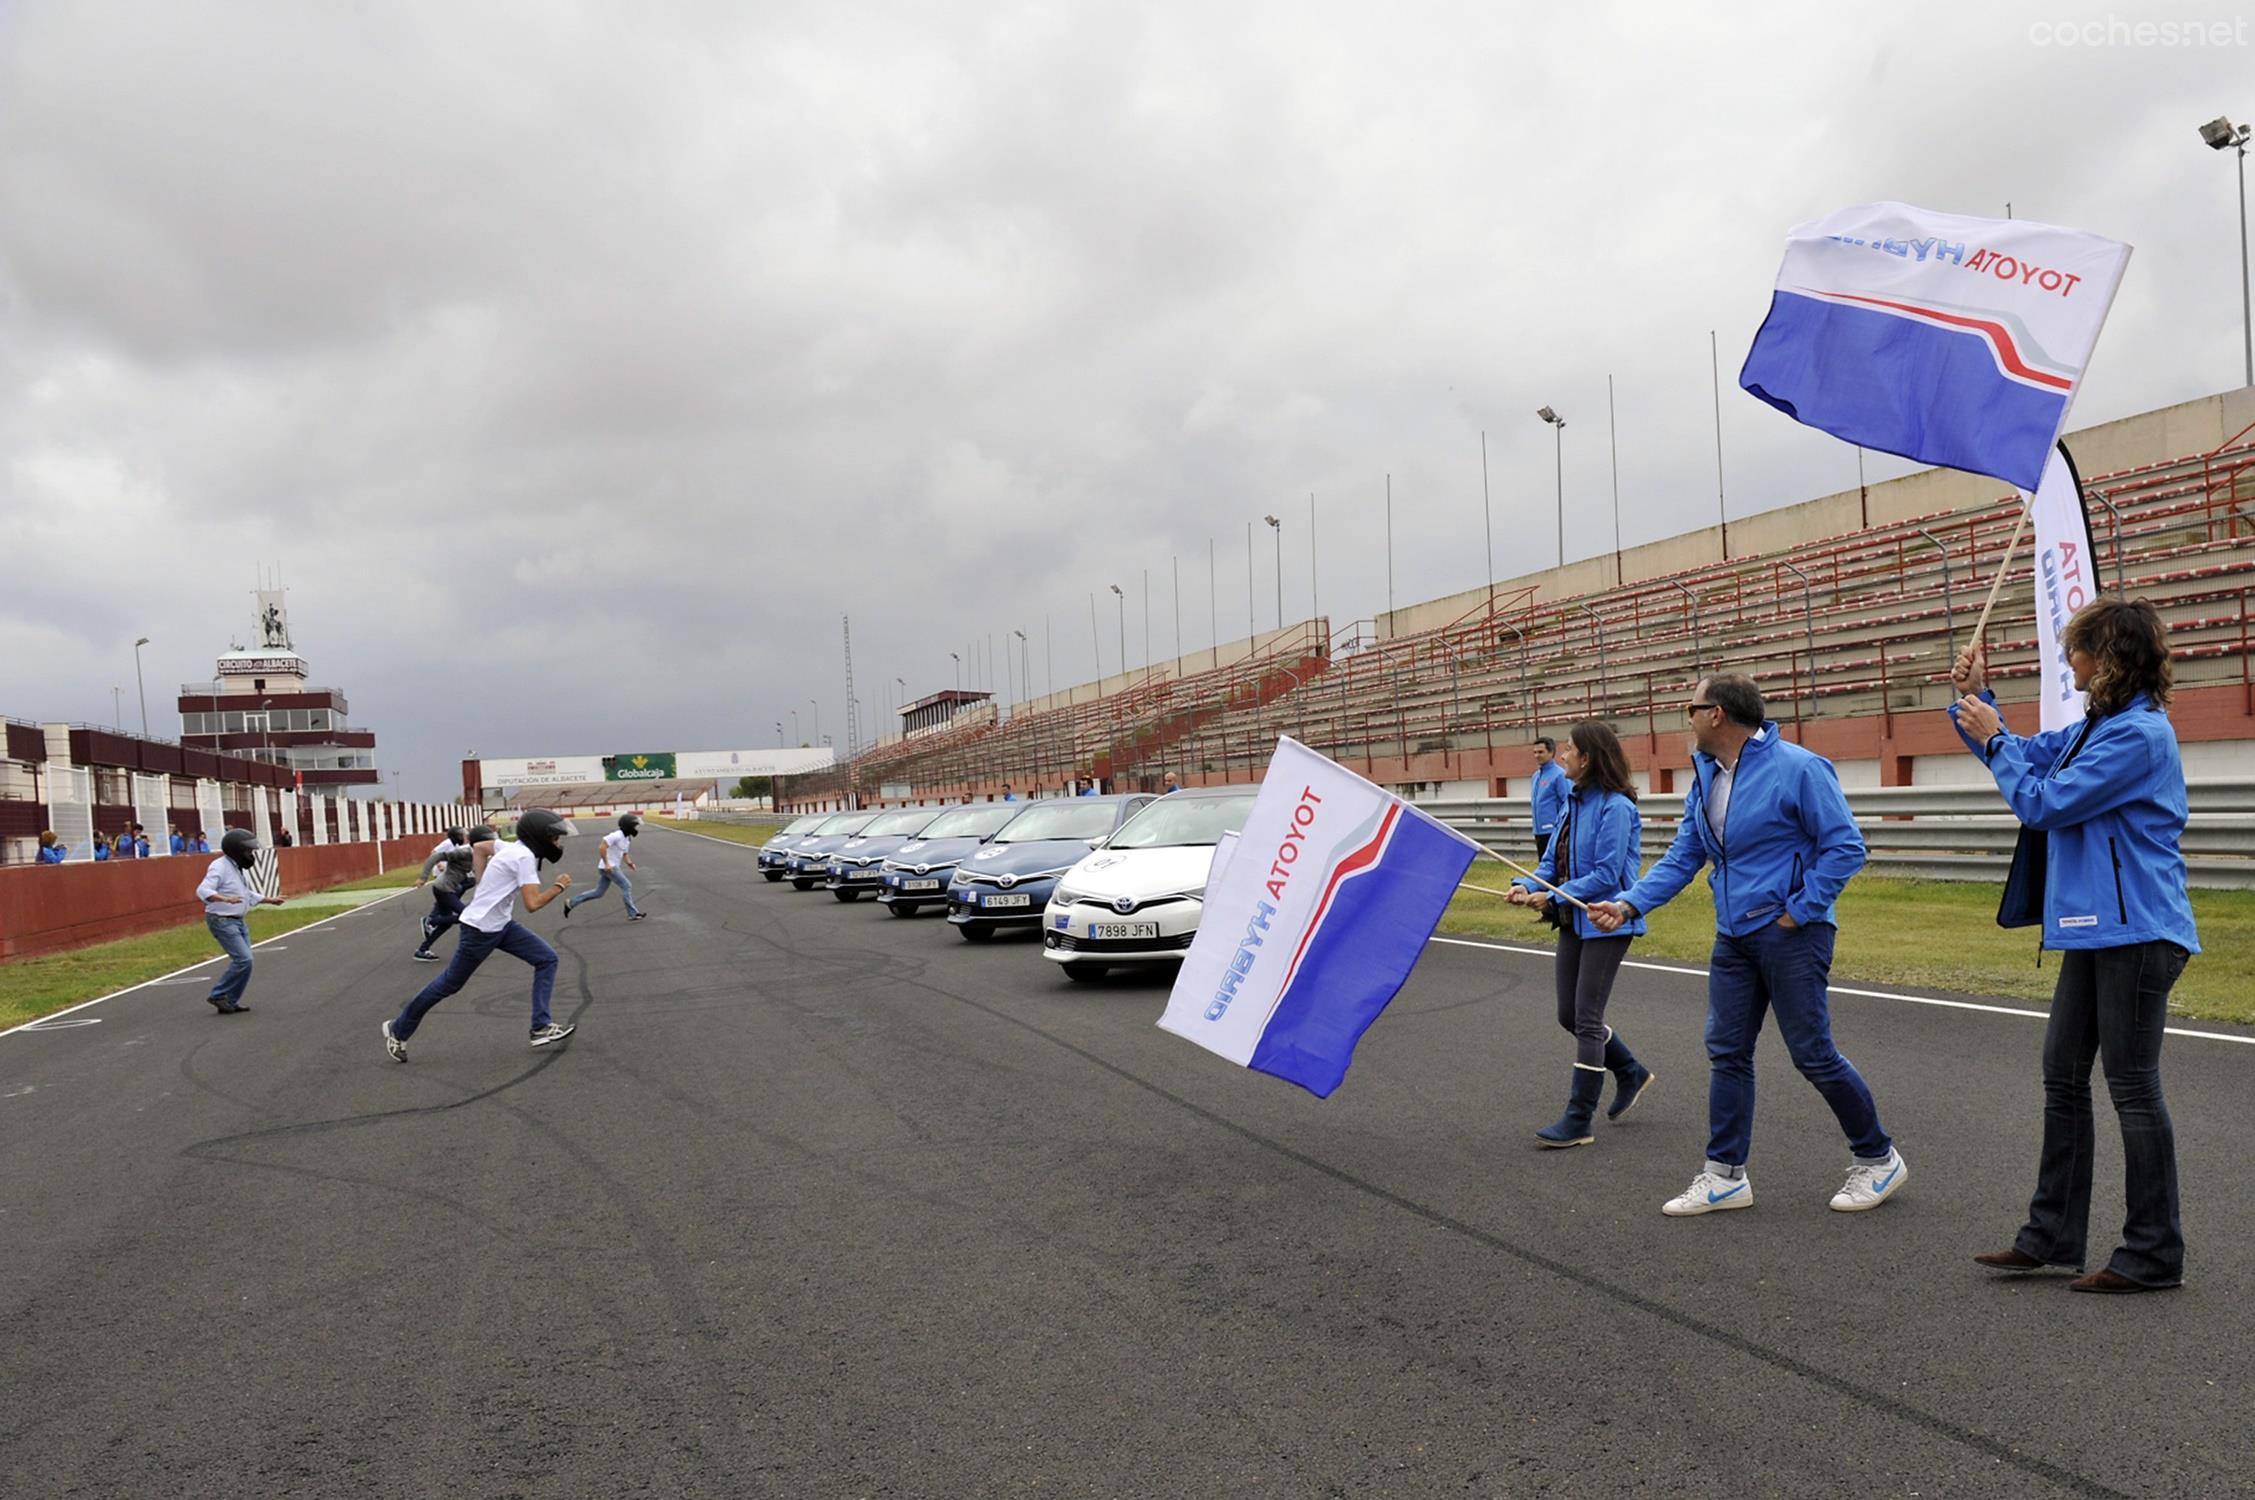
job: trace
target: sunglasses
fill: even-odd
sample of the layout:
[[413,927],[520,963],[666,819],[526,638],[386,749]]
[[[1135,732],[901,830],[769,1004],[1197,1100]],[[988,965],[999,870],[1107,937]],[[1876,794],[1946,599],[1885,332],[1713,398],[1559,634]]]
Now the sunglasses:
[[1685,706],[1685,715],[1687,719],[1694,718],[1698,712],[1719,708],[1719,706],[1711,703],[1690,703]]

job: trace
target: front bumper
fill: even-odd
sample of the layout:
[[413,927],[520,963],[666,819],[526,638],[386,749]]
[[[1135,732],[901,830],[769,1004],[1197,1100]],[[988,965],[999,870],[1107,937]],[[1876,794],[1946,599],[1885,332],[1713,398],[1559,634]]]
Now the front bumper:
[[948,922],[957,925],[1028,925],[1041,923],[1056,882],[1055,877],[1018,882],[1006,889],[989,881],[953,883],[947,890]]
[[1059,964],[1080,961],[1120,964],[1179,962],[1194,941],[1204,905],[1196,898],[1180,897],[1154,902],[1124,914],[1110,907],[1083,902],[1067,907],[1047,906],[1042,913],[1043,956]]
[[852,865],[832,861],[824,868],[825,888],[831,890],[877,890],[880,883],[880,871],[877,865]]
[[912,870],[886,869],[880,873],[877,886],[879,903],[915,907],[946,902],[953,869],[948,867],[919,874]]

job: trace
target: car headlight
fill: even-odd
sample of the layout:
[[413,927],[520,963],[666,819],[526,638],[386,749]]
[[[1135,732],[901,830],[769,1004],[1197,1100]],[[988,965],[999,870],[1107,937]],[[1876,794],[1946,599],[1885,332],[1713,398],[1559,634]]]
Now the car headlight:
[[1084,893],[1061,885],[1056,888],[1051,897],[1051,901],[1056,904],[1067,905],[1075,904],[1084,899]]

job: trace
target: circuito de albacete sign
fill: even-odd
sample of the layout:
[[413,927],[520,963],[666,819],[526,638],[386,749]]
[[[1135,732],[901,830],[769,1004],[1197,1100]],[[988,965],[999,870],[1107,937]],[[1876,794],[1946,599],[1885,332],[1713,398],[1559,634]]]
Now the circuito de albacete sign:
[[676,775],[676,754],[672,752],[621,754],[609,758],[605,779],[613,781],[652,781],[674,779]]

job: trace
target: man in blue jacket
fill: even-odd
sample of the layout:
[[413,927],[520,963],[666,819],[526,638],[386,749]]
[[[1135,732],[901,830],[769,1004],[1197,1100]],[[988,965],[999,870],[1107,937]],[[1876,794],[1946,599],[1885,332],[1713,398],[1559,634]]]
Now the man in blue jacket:
[[1566,812],[1571,783],[1556,761],[1556,744],[1552,738],[1545,736],[1534,740],[1533,751],[1536,767],[1530,790],[1533,829],[1536,837],[1536,855],[1538,860],[1547,854],[1550,842]]
[[1907,1178],[1907,1165],[1880,1122],[1870,1088],[1832,1040],[1826,989],[1836,933],[1834,900],[1865,861],[1865,848],[1829,760],[1782,739],[1753,681],[1732,673],[1700,680],[1686,709],[1694,748],[1693,780],[1672,847],[1626,894],[1592,907],[1592,919],[1607,932],[1654,910],[1679,894],[1702,866],[1708,866],[1718,929],[1709,970],[1710,1139],[1703,1168],[1684,1193],[1662,1205],[1666,1215],[1687,1216],[1752,1206],[1747,1172],[1755,1098],[1754,1052],[1765,1011],[1773,1013],[1795,1065],[1831,1106],[1850,1144],[1854,1162],[1830,1206],[1843,1213],[1871,1209],[1896,1193]]

